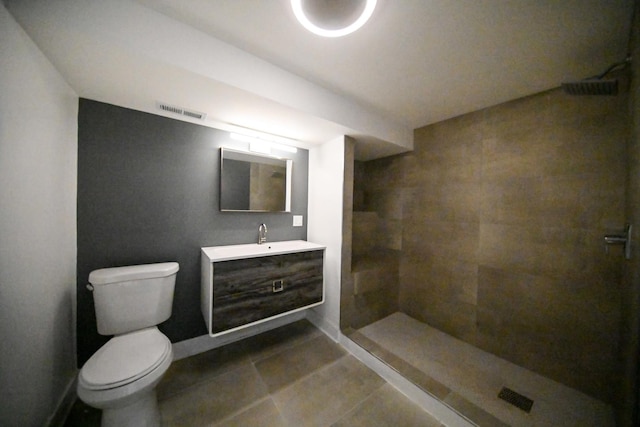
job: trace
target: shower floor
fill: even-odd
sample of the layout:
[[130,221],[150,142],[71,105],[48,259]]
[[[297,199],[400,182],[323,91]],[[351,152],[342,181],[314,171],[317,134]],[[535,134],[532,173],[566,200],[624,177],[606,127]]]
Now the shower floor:
[[[401,313],[395,313],[387,317],[352,333],[350,338],[381,359],[426,391],[443,401],[480,426],[584,426],[615,427],[613,412],[610,406],[583,393],[554,381],[479,349]],[[504,386],[535,401],[528,413],[499,398],[498,394]]]

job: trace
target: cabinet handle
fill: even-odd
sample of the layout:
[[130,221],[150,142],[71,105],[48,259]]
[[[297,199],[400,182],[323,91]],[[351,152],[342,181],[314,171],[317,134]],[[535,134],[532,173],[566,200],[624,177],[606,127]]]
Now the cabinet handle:
[[273,293],[275,293],[282,292],[284,289],[284,280],[274,280],[272,284]]

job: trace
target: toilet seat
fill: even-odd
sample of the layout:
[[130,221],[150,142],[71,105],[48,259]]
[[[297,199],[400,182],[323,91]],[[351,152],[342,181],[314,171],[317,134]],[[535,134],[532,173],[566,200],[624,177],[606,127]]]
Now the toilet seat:
[[171,341],[155,327],[154,327],[114,337],[96,352],[85,364],[81,370],[79,379],[83,387],[89,390],[106,390],[123,386],[146,376],[164,362],[164,360],[172,354]]

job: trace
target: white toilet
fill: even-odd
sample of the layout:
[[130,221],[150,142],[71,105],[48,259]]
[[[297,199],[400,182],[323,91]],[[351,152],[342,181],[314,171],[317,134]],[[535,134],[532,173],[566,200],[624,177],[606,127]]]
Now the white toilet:
[[173,360],[171,341],[155,326],[171,317],[175,281],[179,266],[176,262],[161,263],[101,269],[89,273],[90,288],[93,292],[98,332],[102,335],[115,335],[86,362],[80,371],[77,390],[79,398],[88,405],[102,410],[102,426],[160,426],[160,419],[155,388]]

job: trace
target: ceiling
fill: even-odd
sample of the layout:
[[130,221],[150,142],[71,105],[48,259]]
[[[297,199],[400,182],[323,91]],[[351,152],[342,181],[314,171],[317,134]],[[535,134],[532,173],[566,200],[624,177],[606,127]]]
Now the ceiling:
[[142,4],[190,25],[314,82],[383,112],[416,128],[488,106],[555,87],[566,79],[580,79],[602,72],[610,63],[623,60],[627,53],[632,2],[624,0],[586,0],[572,1],[542,0],[516,1],[492,0],[380,0],[371,20],[357,33],[338,39],[325,39],[303,31],[294,18],[287,0],[137,0]]
[[[304,146],[321,143],[344,133],[360,140],[359,159],[369,159],[411,149],[413,129],[503,102],[558,87],[561,82],[585,78],[601,72],[627,56],[633,0],[380,0],[371,20],[356,33],[337,39],[321,38],[303,30],[294,18],[288,0],[148,0],[99,2],[28,0],[4,0],[7,8],[80,96],[160,114],[153,107],[158,100],[208,113],[208,124],[233,123],[295,138]],[[215,61],[234,51],[234,60]]]

